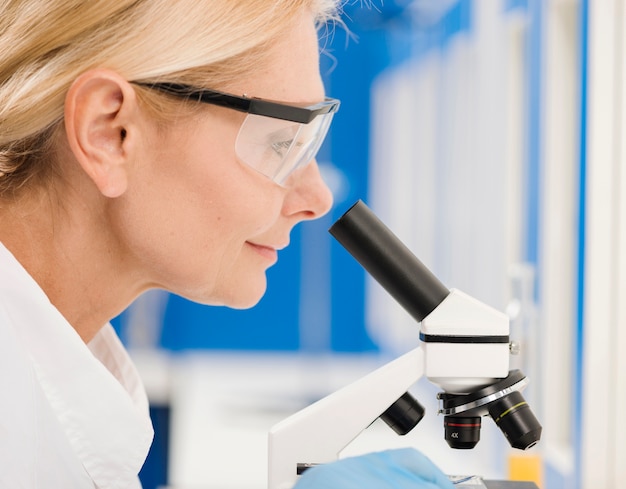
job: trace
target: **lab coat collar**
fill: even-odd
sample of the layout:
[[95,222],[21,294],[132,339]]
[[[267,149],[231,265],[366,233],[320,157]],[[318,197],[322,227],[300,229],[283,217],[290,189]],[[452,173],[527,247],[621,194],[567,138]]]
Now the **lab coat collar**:
[[74,450],[98,488],[122,489],[130,486],[136,479],[151,444],[153,433],[148,411],[148,404],[141,380],[110,324],[105,325],[87,346],[74,329],[51,303],[44,292],[7,249],[0,242],[0,298],[33,362],[35,372],[52,408],[56,413]]

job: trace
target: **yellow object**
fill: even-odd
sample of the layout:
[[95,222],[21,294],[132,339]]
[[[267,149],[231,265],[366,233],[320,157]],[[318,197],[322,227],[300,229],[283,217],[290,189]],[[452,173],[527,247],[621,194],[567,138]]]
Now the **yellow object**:
[[540,456],[527,454],[520,455],[516,454],[511,454],[508,459],[508,479],[515,481],[527,481],[534,482],[540,489],[542,486],[542,460]]

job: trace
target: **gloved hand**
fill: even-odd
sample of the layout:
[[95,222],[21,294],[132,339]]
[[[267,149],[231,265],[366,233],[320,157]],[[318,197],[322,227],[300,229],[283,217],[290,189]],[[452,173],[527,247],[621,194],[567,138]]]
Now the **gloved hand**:
[[304,472],[293,489],[454,489],[453,485],[445,475],[425,456],[415,449],[409,448],[402,448],[342,459],[334,462],[313,467]]

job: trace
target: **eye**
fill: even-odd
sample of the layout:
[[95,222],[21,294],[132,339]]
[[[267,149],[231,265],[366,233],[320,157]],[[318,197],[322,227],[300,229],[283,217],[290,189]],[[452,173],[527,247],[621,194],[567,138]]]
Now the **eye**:
[[300,124],[296,124],[284,121],[272,121],[274,126],[272,131],[267,133],[267,141],[268,145],[276,156],[282,159],[289,153],[301,147],[304,144],[300,135]]
[[276,154],[282,158],[289,149],[293,143],[293,139],[289,139],[291,140],[284,140],[273,142],[271,143],[271,147],[272,149]]

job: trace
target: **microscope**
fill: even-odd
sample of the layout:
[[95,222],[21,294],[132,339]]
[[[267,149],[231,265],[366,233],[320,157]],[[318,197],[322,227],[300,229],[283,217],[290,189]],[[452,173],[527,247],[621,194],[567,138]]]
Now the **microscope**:
[[[403,435],[411,431],[424,416],[424,408],[407,390],[423,376],[443,390],[438,394],[439,414],[443,415],[444,437],[449,446],[455,449],[471,449],[479,442],[482,417],[488,416],[496,423],[512,447],[524,451],[539,442],[542,428],[521,393],[529,380],[518,370],[509,370],[509,317],[457,289],[447,289],[377,217],[360,199],[330,227],[330,233],[397,302],[420,324],[420,346],[296,413],[271,428],[268,441],[269,466],[268,473],[269,489],[290,489],[302,472],[313,465],[336,460],[342,450],[376,419],[380,418],[398,434]],[[529,489],[537,487],[531,483],[484,482],[488,489]]]

